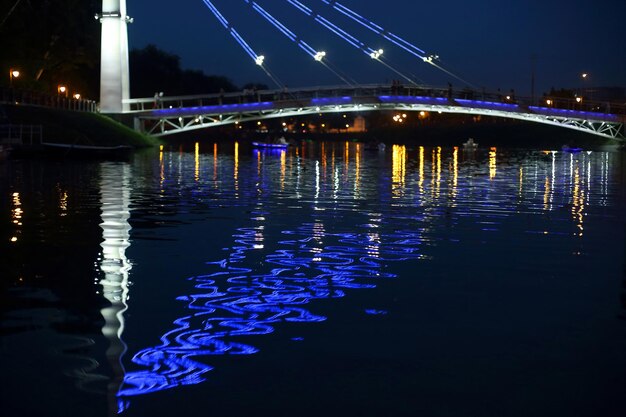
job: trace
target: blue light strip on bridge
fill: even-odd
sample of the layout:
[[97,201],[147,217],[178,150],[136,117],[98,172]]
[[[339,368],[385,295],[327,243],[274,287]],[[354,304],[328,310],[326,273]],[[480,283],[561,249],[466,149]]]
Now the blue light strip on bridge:
[[156,116],[165,116],[190,115],[232,113],[252,111],[257,111],[270,110],[274,109],[274,103],[270,102],[258,102],[256,103],[250,103],[234,104],[207,106],[187,107],[153,110],[152,114]]
[[499,109],[497,110],[504,109],[511,111],[516,110],[520,110],[519,106],[518,104],[508,103],[492,102],[476,100],[460,99],[455,99],[455,101],[463,106]]
[[326,105],[342,105],[352,103],[352,97],[346,97],[339,97],[319,98],[315,98],[311,100],[311,104],[315,106]]
[[614,114],[607,114],[603,113],[582,111],[562,109],[544,107],[532,106],[528,106],[529,110],[541,114],[550,116],[567,117],[583,119],[599,119],[605,121],[620,122],[620,118]]
[[378,96],[379,100],[384,103],[393,103],[416,104],[446,105],[449,105],[449,102],[447,98],[439,97],[410,96],[390,96],[386,95],[384,96]]

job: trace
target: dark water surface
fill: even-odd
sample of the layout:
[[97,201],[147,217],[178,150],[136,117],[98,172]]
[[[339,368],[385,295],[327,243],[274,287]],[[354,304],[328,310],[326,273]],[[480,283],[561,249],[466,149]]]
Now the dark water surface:
[[53,160],[12,160],[0,162],[0,249],[2,293],[2,410],[10,416],[166,416],[626,416],[626,254],[625,153],[607,152],[568,153],[492,148],[469,154],[455,148],[389,146],[384,153],[366,151],[361,144],[337,142],[290,147],[287,151],[259,152],[244,144],[209,143],[136,155],[131,162],[84,162]]

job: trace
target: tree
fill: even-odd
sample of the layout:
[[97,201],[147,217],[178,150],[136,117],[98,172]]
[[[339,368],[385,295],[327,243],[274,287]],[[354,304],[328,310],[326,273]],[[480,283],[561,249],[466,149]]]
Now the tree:
[[132,97],[151,97],[157,92],[163,92],[167,95],[204,94],[218,93],[222,89],[226,92],[237,91],[237,87],[227,78],[222,76],[209,76],[198,70],[182,70],[180,66],[180,57],[176,55],[161,50],[154,45],[149,45],[142,49],[133,49],[130,54],[130,81]]
[[[19,69],[22,74],[19,80],[19,87],[54,93],[59,84],[67,85],[73,92],[80,92],[83,97],[95,98],[98,94],[99,80],[100,24],[92,17],[100,10],[101,2],[97,0],[17,0],[3,3],[0,9],[0,69],[7,74],[10,68]],[[9,80],[2,77],[1,84],[6,85]]]

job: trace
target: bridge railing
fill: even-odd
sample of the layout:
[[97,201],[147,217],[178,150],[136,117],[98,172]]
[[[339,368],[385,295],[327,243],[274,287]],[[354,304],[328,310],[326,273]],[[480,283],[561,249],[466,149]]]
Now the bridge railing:
[[96,101],[79,98],[67,97],[59,94],[55,95],[38,92],[37,91],[8,88],[0,88],[0,104],[29,105],[74,111],[89,112],[95,112],[99,110]]
[[[130,111],[145,111],[162,108],[200,107],[205,106],[237,104],[260,102],[294,101],[307,100],[318,98],[357,97],[367,97],[396,94],[400,92],[399,87],[392,87],[388,85],[370,84],[371,85],[348,86],[344,85],[334,86],[321,86],[293,89],[261,90],[246,90],[239,92],[182,96],[172,96],[131,99],[124,102],[130,105]],[[444,89],[433,87],[407,87],[403,90],[408,94],[416,95],[420,92],[440,96],[446,95]]]
[[143,112],[155,109],[172,108],[188,108],[235,104],[270,102],[289,102],[296,106],[300,105],[305,106],[310,105],[312,99],[321,99],[328,98],[339,99],[343,98],[392,96],[397,97],[423,97],[444,98],[448,99],[450,105],[459,105],[462,100],[476,102],[509,104],[519,106],[520,111],[526,111],[533,106],[547,110],[556,109],[619,115],[626,118],[626,103],[617,103],[613,102],[583,99],[555,97],[544,97],[540,98],[518,97],[513,94],[506,94],[468,89],[457,89],[426,86],[375,84],[353,86],[340,85],[336,86],[320,86],[294,89],[266,90],[246,90],[238,92],[184,96],[179,96],[131,99],[124,102],[130,105],[130,112]]

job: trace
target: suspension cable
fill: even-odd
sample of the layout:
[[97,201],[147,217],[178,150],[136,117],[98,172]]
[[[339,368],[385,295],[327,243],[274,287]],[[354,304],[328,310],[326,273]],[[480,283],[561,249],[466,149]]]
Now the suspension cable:
[[253,60],[279,88],[280,89],[284,89],[284,84],[273,74],[270,71],[264,64],[265,57],[256,53],[219,11],[210,0],[203,0],[205,4],[221,24],[226,29],[242,48]]
[[282,33],[316,61],[321,63],[325,67],[332,72],[344,82],[350,86],[356,85],[356,82],[331,66],[326,57],[326,52],[316,50],[294,33],[257,3],[251,0],[242,0],[251,6],[254,11],[255,11]]
[[473,86],[473,84],[453,73],[436,62],[440,60],[438,55],[428,54],[422,49],[400,37],[390,32],[373,22],[335,0],[320,0],[325,4],[331,7],[337,11],[389,41],[411,54],[420,59],[424,62],[433,66],[451,76],[468,85]]
[[287,0],[287,2],[306,15],[312,18],[317,23],[321,25],[351,45],[360,50],[371,58],[379,62],[413,85],[419,85],[416,81],[401,72],[382,59],[383,50],[381,49],[376,50],[366,45],[358,39],[345,31],[322,16],[318,14],[297,0]]

